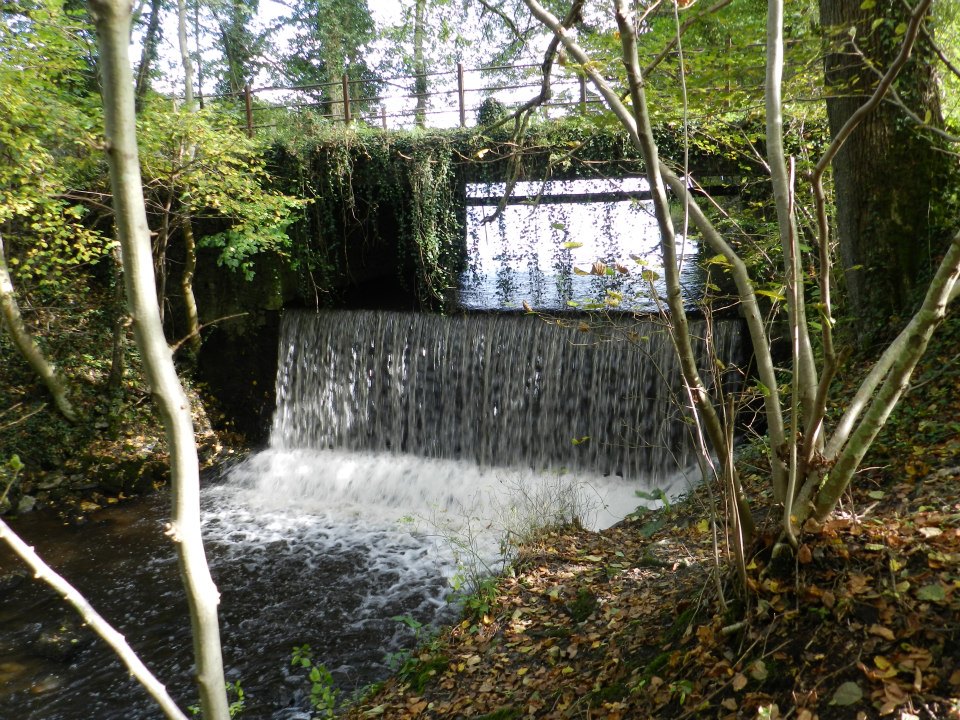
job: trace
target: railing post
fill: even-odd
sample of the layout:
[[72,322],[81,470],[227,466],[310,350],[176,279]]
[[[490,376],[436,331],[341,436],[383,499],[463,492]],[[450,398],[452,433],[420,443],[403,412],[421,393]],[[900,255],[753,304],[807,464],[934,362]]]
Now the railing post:
[[580,114],[586,114],[587,104],[587,92],[585,75],[578,75],[579,85],[579,92],[580,96],[579,100]]
[[253,136],[252,96],[251,85],[247,83],[244,88],[246,122],[246,126],[248,138],[252,138]]
[[464,68],[462,62],[457,62],[457,78],[458,94],[459,116],[460,128],[466,127],[465,104]]
[[351,121],[351,115],[349,91],[349,85],[348,76],[345,71],[342,77],[342,92],[343,96],[344,118],[345,124],[349,125]]

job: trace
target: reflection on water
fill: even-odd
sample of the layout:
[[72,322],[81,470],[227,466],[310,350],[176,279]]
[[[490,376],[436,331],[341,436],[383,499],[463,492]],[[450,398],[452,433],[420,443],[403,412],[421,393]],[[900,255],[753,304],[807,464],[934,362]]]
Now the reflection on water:
[[[523,201],[509,204],[498,214],[494,205],[474,203],[495,201],[505,191],[502,184],[468,185],[467,238],[468,267],[460,277],[459,303],[468,309],[520,309],[524,304],[536,310],[608,308],[649,312],[657,311],[645,269],[662,278],[653,283],[659,296],[664,297],[658,229],[651,202],[641,198],[648,186],[645,180],[638,179],[518,182],[512,194]],[[695,263],[697,243],[677,235],[677,252],[681,260],[681,280],[687,301],[696,301],[702,290],[702,273]],[[618,194],[635,196],[630,199],[612,200]],[[564,196],[580,198],[575,202],[563,202]],[[599,197],[599,201],[583,201],[588,196]]]

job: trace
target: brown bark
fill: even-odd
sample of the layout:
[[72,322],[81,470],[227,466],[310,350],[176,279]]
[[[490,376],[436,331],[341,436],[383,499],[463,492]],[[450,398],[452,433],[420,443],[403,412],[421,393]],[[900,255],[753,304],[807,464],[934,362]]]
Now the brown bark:
[[[861,336],[876,330],[882,322],[908,308],[915,288],[926,283],[934,256],[946,246],[946,238],[936,238],[929,222],[929,203],[945,170],[948,156],[938,150],[931,138],[921,136],[899,108],[890,102],[881,104],[856,129],[833,160],[839,254],[845,274],[849,316],[857,318]],[[885,69],[890,65],[900,49],[900,38],[893,29],[910,18],[907,7],[898,0],[878,0],[874,8],[863,10],[861,0],[820,0],[821,21],[830,46],[825,58],[825,79],[829,94],[827,108],[831,132],[834,136],[872,93]],[[931,63],[933,50],[926,41],[919,42],[898,80],[901,98],[921,117],[929,117],[932,124],[942,125],[939,98]],[[873,21],[882,18],[883,22],[873,29]],[[855,28],[853,39],[848,29]]]

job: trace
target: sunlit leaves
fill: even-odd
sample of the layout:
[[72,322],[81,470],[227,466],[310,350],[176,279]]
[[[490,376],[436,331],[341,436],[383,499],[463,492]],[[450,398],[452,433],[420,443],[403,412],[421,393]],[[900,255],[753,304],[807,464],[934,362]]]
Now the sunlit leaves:
[[[141,157],[147,190],[148,210],[156,218],[162,218],[168,203],[172,203],[175,224],[185,215],[222,221],[229,226],[224,230],[198,239],[201,245],[219,248],[218,262],[232,270],[243,272],[248,279],[253,277],[253,255],[264,252],[285,255],[290,244],[285,230],[295,218],[295,211],[304,206],[304,202],[271,190],[260,147],[244,136],[228,118],[220,116],[215,109],[196,113],[171,111],[161,107],[150,107],[140,120]],[[193,157],[189,157],[189,148],[193,149]]]
[[32,11],[22,15],[0,16],[0,150],[0,225],[11,247],[10,263],[19,278],[35,280],[42,286],[62,287],[68,267],[94,261],[110,247],[99,234],[82,223],[89,208],[80,203],[93,195],[80,195],[75,189],[89,185],[89,180],[99,175],[101,155],[94,131],[100,124],[96,100],[84,89],[89,85],[88,48],[83,39],[90,33],[80,22],[63,11],[61,2],[38,2]]

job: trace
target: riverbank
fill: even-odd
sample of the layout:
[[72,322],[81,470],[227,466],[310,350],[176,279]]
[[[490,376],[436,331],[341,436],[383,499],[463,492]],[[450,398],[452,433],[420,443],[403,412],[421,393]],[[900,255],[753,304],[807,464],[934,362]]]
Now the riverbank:
[[[722,514],[705,486],[671,509],[630,519],[600,534],[575,527],[549,531],[523,546],[511,572],[466,601],[466,616],[405,659],[399,673],[346,712],[349,718],[703,718],[944,718],[960,716],[960,386],[960,321],[955,319],[942,328],[907,393],[835,517],[823,525],[807,524],[795,559],[773,562],[770,550],[778,532],[772,523],[760,524],[760,541],[750,552],[747,593],[741,593],[726,561]],[[91,512],[164,483],[166,459],[160,424],[138,379],[133,351],[119,396],[103,392],[110,365],[104,360],[104,334],[90,334],[56,357],[78,358],[69,371],[85,421],[71,426],[52,414],[41,388],[18,363],[4,363],[0,388],[0,460],[21,453],[26,468],[17,478],[15,509],[24,498],[62,508],[64,521],[81,526]],[[190,387],[204,460],[214,464],[236,452],[213,427],[196,389]],[[764,486],[765,470],[743,455],[744,478],[759,518],[775,514]],[[99,349],[96,361],[84,360],[85,342]],[[715,549],[713,517],[720,535]]]
[[[71,424],[58,413],[45,388],[11,344],[6,332],[0,333],[0,437],[0,514],[20,514],[43,508],[54,509],[70,524],[81,525],[98,509],[165,486],[169,478],[168,459],[163,428],[140,371],[138,354],[127,327],[121,356],[114,355],[112,318],[105,308],[112,307],[105,289],[88,277],[88,292],[71,297],[60,307],[31,307],[31,325],[46,329],[38,341],[66,379],[79,420]],[[244,452],[245,440],[219,424],[214,403],[186,372],[181,375],[191,404],[201,466],[208,470]]]

